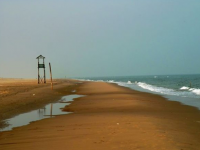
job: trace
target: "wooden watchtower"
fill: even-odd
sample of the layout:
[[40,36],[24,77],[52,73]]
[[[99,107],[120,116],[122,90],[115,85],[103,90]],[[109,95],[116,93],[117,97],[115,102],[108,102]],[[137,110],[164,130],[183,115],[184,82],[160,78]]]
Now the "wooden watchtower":
[[[46,83],[46,79],[45,68],[45,60],[44,62],[45,57],[41,55],[40,55],[35,59],[38,59],[38,84],[42,83]],[[44,73],[42,78],[40,75],[40,68],[43,68]],[[40,63],[40,59],[43,59],[43,63]]]

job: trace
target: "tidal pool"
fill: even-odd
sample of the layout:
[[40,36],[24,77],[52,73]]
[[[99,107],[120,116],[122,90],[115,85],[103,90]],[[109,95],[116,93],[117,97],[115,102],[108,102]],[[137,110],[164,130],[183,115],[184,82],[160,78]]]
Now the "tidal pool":
[[63,97],[56,103],[49,104],[42,108],[36,110],[21,114],[9,119],[5,120],[7,122],[8,126],[4,128],[0,129],[0,131],[5,131],[12,130],[12,128],[21,126],[26,125],[33,121],[41,120],[41,119],[53,117],[57,115],[68,114],[72,112],[68,112],[62,111],[62,108],[66,107],[64,106],[71,104],[66,102],[68,102],[74,101],[73,100],[73,99],[81,97],[83,97],[83,95],[68,95]]

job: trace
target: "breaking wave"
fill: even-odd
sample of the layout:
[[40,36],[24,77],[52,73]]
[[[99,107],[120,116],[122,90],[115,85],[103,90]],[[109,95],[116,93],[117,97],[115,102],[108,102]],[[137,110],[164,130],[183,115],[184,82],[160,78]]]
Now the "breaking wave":
[[137,85],[144,89],[154,92],[163,94],[172,95],[181,96],[186,97],[191,96],[195,94],[196,95],[200,95],[200,89],[192,88],[185,86],[181,87],[180,90],[170,89],[162,87],[159,87],[148,84],[142,82],[138,82]]
[[150,91],[159,93],[163,94],[172,95],[178,95],[175,90],[162,87],[159,87],[148,84],[141,82],[139,82],[136,84],[144,89],[146,89]]
[[179,89],[181,90],[188,90],[190,88],[188,87],[184,86]]

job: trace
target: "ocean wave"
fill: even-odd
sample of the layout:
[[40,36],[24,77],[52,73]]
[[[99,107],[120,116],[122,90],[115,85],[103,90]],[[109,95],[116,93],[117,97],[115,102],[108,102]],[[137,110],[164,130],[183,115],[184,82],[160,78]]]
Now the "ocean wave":
[[189,90],[191,88],[184,86],[179,89],[181,90]]
[[76,80],[85,81],[94,81],[96,80],[84,79],[78,79]]
[[179,89],[182,90],[183,90],[191,92],[197,95],[200,95],[200,89],[192,88],[184,86]]
[[84,81],[95,81],[93,80],[87,79]]
[[193,97],[195,95],[200,95],[200,89],[192,88],[191,88],[184,86],[180,88],[181,91],[176,90],[172,89],[165,88],[163,87],[159,87],[147,84],[142,82],[138,82],[137,85],[144,89],[154,92],[160,93],[162,94],[173,95],[185,97],[189,97],[191,96]]
[[127,84],[132,84],[131,81],[128,81]]
[[195,90],[195,88],[190,88],[187,90],[191,91]]
[[144,89],[146,89],[150,91],[159,93],[172,95],[176,95],[178,94],[174,91],[176,90],[170,89],[168,89],[163,87],[159,87],[148,84],[141,82],[139,82],[136,84]]
[[105,82],[102,80],[97,80],[97,82]]
[[191,92],[195,93],[196,95],[200,95],[200,89],[193,89]]
[[107,80],[107,82],[111,83],[115,83],[114,80]]

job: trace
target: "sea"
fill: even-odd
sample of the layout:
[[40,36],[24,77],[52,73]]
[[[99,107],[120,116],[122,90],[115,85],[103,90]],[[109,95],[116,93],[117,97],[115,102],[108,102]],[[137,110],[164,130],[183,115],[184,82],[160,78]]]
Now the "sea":
[[128,88],[139,91],[151,93],[160,95],[172,101],[177,101],[183,104],[183,105],[187,105],[195,107],[200,110],[200,74],[194,74],[192,75],[158,75],[138,76],[119,76],[99,77],[95,77],[75,78],[77,79],[85,81],[105,82],[118,84],[120,86],[128,87]]

